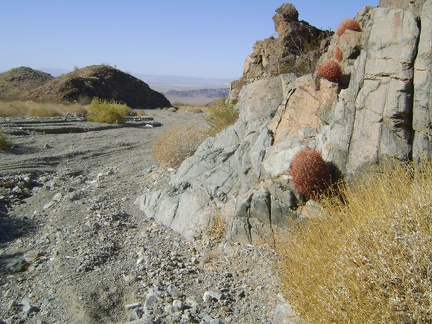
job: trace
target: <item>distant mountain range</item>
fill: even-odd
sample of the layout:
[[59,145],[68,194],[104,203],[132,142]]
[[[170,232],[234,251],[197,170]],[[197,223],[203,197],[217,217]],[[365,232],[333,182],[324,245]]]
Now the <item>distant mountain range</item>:
[[[135,77],[147,83],[152,88],[161,92],[166,92],[171,90],[185,91],[199,89],[212,89],[229,88],[231,82],[236,79],[233,79],[204,78],[187,76],[164,75],[142,74],[130,73]],[[39,70],[50,74],[55,77],[64,74],[71,72],[71,71],[63,69],[47,68],[42,68]]]

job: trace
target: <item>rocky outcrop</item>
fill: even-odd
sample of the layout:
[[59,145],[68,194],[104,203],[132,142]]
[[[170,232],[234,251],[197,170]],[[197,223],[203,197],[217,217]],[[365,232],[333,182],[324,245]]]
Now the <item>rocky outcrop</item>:
[[0,99],[9,100],[31,100],[41,102],[50,102],[61,103],[76,102],[85,104],[88,103],[95,97],[108,100],[114,100],[126,104],[132,108],[155,108],[170,107],[171,103],[164,95],[151,89],[145,82],[117,69],[107,65],[92,65],[55,78],[48,74],[28,68],[23,68],[13,69],[0,75]]
[[332,32],[319,29],[304,21],[298,21],[298,12],[292,4],[284,4],[276,9],[273,17],[274,27],[278,37],[272,36],[263,40],[257,41],[253,46],[253,51],[245,60],[243,68],[243,74],[241,78],[231,83],[228,101],[235,104],[238,100],[238,95],[241,88],[244,84],[252,82],[257,79],[291,73],[300,76],[314,72],[318,60],[328,48],[329,42]]
[[289,226],[289,219],[302,216],[308,207],[299,207],[303,198],[294,189],[290,174],[290,162],[301,148],[310,147],[319,151],[331,168],[333,181],[341,176],[346,178],[388,158],[411,160],[432,159],[430,111],[431,93],[431,28],[432,0],[424,2],[421,15],[399,8],[365,8],[355,17],[361,26],[361,31],[348,31],[332,38],[327,52],[319,61],[334,57],[334,48],[339,47],[342,53],[341,67],[344,73],[343,81],[339,84],[322,79],[310,74],[297,78],[294,73],[262,78],[244,85],[239,92],[237,108],[241,114],[238,122],[214,138],[209,138],[200,146],[195,155],[185,161],[174,175],[166,188],[140,197],[137,202],[146,215],[162,222],[189,238],[203,234],[218,213],[226,216],[227,236],[236,241],[255,243],[262,241],[271,242],[274,229]]
[[271,37],[255,43],[253,47],[253,53],[246,58],[243,71],[243,78],[252,79],[288,73],[293,73],[299,76],[313,72],[315,68],[316,62],[325,50],[328,44],[326,40],[331,34],[331,32],[321,30],[304,21],[297,20],[299,15],[295,7],[291,4],[284,4],[276,10],[276,14],[273,17],[275,31],[278,33],[279,37]]

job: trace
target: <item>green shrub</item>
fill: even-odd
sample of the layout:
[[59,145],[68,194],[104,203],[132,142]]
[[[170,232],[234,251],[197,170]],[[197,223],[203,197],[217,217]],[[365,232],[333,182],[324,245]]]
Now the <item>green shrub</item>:
[[294,185],[298,192],[307,198],[310,198],[318,195],[328,188],[330,181],[330,173],[326,163],[318,152],[310,148],[305,148],[298,152],[293,159],[290,167],[290,171]]
[[320,65],[317,70],[317,75],[320,77],[332,82],[340,83],[341,82],[343,77],[343,73],[339,63],[333,60],[327,60]]
[[160,135],[157,138],[153,147],[152,151],[154,159],[161,164],[168,167],[178,167],[187,158],[193,155],[198,147],[206,137],[201,128],[195,124],[189,124],[187,125],[175,125],[168,129]]
[[0,127],[0,151],[3,151],[9,149],[12,145],[10,141],[8,140],[3,132],[3,131]]
[[277,244],[285,296],[299,316],[307,323],[432,323],[432,283],[431,279],[432,265],[432,205],[432,164],[415,167],[410,164],[393,164],[377,170],[371,170],[362,176],[358,175],[351,183],[339,186],[339,191],[344,197],[343,201],[335,196],[326,198],[320,201],[322,208],[316,216],[292,226],[289,235],[280,236]]
[[226,104],[226,98],[222,98],[213,103],[209,107],[209,112],[206,118],[207,123],[209,128],[207,132],[209,136],[214,136],[218,133],[225,129],[229,126],[235,123],[238,119],[239,113],[234,104]]
[[361,31],[361,28],[359,24],[355,19],[348,18],[343,20],[342,21],[338,27],[336,34],[340,37],[346,30]]
[[128,105],[117,103],[119,102],[104,100],[105,99],[94,98],[91,102],[87,109],[88,112],[87,119],[89,121],[101,123],[117,124],[121,124],[125,122],[125,117],[132,113],[132,109],[127,106]]

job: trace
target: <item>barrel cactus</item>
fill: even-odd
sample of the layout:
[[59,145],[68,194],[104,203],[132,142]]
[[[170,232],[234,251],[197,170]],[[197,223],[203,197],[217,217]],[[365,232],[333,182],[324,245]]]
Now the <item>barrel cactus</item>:
[[359,24],[356,20],[351,18],[347,18],[347,19],[342,20],[342,22],[340,23],[336,32],[336,34],[340,37],[346,30],[361,31],[361,28]]
[[290,166],[290,171],[295,188],[300,194],[307,198],[312,198],[320,194],[327,189],[330,183],[330,172],[326,163],[318,151],[310,148],[304,148],[295,155]]
[[320,77],[332,82],[340,83],[341,82],[343,78],[343,74],[342,69],[337,61],[333,60],[329,60],[325,61],[318,67],[317,71],[317,75]]

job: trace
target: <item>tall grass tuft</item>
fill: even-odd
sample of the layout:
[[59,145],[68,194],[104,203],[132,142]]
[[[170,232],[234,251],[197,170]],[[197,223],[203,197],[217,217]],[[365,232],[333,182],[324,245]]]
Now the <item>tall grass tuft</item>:
[[175,125],[168,129],[160,135],[159,135],[154,144],[152,151],[154,159],[161,164],[168,167],[178,167],[187,158],[193,155],[198,147],[204,140],[206,136],[203,131],[198,125],[190,123],[192,124],[180,125]]
[[237,121],[239,117],[239,113],[234,104],[226,104],[226,98],[221,98],[223,99],[218,100],[209,106],[208,116],[206,117],[206,121],[209,127],[208,134],[210,136],[214,136],[218,133],[225,129],[229,126],[233,124]]
[[348,185],[341,185],[338,190],[344,198],[323,198],[321,215],[296,225],[292,233],[279,242],[280,265],[287,298],[302,318],[311,323],[432,323],[432,164],[417,167],[407,164],[390,165],[358,177]]
[[132,109],[126,105],[114,101],[110,101],[102,99],[97,98],[93,98],[90,104],[87,108],[88,113],[87,120],[93,122],[115,124],[120,124],[124,123],[126,117],[132,113]]

